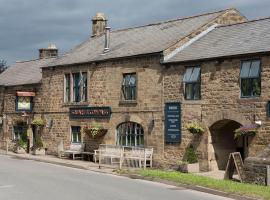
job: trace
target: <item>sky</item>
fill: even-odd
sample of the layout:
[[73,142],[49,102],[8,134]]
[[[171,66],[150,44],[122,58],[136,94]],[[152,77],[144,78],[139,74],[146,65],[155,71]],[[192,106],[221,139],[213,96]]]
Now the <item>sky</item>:
[[75,46],[86,40],[91,34],[91,19],[98,12],[104,12],[108,20],[108,24],[113,30],[147,24],[170,19],[185,17],[232,7],[234,7],[250,20],[270,16],[269,10],[270,4],[270,0],[0,0],[0,58],[7,61],[9,65],[17,61],[34,59],[38,58],[38,49],[47,47],[49,43],[54,43],[58,47],[60,54],[67,52]]

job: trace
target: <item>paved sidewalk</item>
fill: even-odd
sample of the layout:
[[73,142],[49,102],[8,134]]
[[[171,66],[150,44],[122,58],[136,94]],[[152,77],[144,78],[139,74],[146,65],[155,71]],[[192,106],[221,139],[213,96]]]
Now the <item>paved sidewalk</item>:
[[59,158],[55,156],[49,155],[43,155],[45,156],[39,155],[23,154],[19,154],[11,152],[7,152],[9,153],[6,155],[11,156],[20,159],[34,160],[36,161],[50,163],[64,166],[82,169],[94,171],[103,173],[116,174],[114,171],[115,169],[107,167],[101,167],[101,169],[100,170],[98,164],[90,161],[74,160],[67,158]]

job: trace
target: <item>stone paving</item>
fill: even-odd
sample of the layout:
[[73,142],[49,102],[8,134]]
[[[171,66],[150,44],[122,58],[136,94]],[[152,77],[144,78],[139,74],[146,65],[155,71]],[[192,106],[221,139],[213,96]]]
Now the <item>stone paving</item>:
[[8,152],[7,156],[8,155],[18,159],[23,159],[34,160],[36,161],[49,163],[66,166],[76,168],[89,170],[98,172],[105,173],[116,174],[114,168],[104,167],[99,168],[98,163],[95,163],[91,161],[79,160],[74,160],[67,158],[59,158],[55,156],[49,155],[39,155],[23,154],[19,154],[11,152]]

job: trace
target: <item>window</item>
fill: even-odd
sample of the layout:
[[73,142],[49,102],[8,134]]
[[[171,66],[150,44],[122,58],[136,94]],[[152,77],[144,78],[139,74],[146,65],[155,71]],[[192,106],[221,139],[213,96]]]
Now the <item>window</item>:
[[71,96],[70,88],[70,83],[71,83],[70,79],[71,81],[70,74],[66,74],[65,77],[65,102],[70,102],[70,94]]
[[[85,72],[79,72],[81,73],[77,73],[67,74],[65,76],[65,96],[64,98],[65,102],[83,102],[87,101],[87,73]],[[72,92],[71,90],[72,88]]]
[[81,143],[81,127],[79,126],[72,126],[71,129],[71,142],[74,143]]
[[251,60],[249,61],[243,61],[241,64],[240,78],[241,92],[241,97],[253,97],[260,96],[261,92],[261,82],[260,73],[261,69],[260,64],[261,66],[260,60]]
[[136,100],[136,85],[137,83],[136,78],[136,74],[134,73],[130,74],[125,74],[123,75],[122,92],[123,100]]
[[201,97],[201,91],[200,74],[200,67],[190,67],[188,68],[187,68],[185,73],[184,76],[183,81],[185,84],[185,99],[190,100],[199,100]]
[[124,122],[117,127],[117,145],[124,146],[144,146],[144,133],[143,129],[141,125],[133,122]]
[[13,126],[13,140],[18,140],[22,139],[25,143],[27,140],[27,133],[26,135],[27,130],[27,126]]

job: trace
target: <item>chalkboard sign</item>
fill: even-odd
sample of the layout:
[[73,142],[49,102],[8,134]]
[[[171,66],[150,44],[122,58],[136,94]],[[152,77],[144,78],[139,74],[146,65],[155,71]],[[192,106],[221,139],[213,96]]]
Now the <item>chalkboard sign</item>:
[[229,155],[229,160],[228,158],[227,166],[225,172],[224,179],[231,179],[233,178],[234,170],[236,169],[237,172],[240,180],[242,182],[245,177],[244,171],[242,157],[241,159],[241,154],[238,152],[234,152]]
[[165,142],[168,143],[180,143],[181,141],[181,104],[178,102],[174,102],[170,103],[165,103]]

